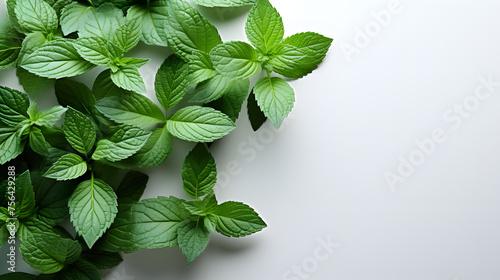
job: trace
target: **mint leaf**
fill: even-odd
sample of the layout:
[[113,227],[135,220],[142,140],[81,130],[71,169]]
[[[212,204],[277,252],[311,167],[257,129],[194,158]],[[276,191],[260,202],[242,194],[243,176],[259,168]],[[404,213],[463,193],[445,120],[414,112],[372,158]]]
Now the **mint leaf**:
[[97,273],[96,275],[97,279],[101,279],[97,269],[110,269],[115,267],[119,265],[123,260],[123,259],[119,253],[115,252],[96,251],[92,250],[93,251],[83,252],[82,255],[82,259],[95,266]]
[[20,123],[25,120],[29,118],[27,112],[29,105],[29,99],[27,95],[17,90],[1,86],[0,85],[0,113],[1,121],[7,125],[11,127],[16,127]]
[[210,233],[205,227],[201,221],[195,221],[188,220],[181,223],[178,228],[177,232],[178,236],[178,240],[179,246],[187,259],[187,263],[189,264],[198,256],[204,251],[207,246],[209,242],[209,237]]
[[115,222],[103,238],[102,248],[108,251],[117,252],[119,251],[132,252],[142,249],[154,249],[168,247],[172,247],[178,245],[177,236],[177,231],[180,223],[189,218],[189,212],[183,207],[180,199],[173,197],[157,197],[159,198],[146,199],[132,205],[129,211],[121,212],[117,217]]
[[247,37],[252,44],[257,48],[257,50],[263,54],[268,54],[272,48],[278,45],[282,40],[284,36],[284,26],[281,17],[274,7],[270,4],[268,0],[258,0],[256,4],[251,9],[249,13],[245,27]]
[[87,170],[87,163],[79,156],[75,154],[67,154],[60,157],[49,169],[44,175],[44,177],[54,179],[59,181],[70,180],[75,179],[85,174]]
[[29,169],[21,174],[16,178],[16,202],[15,207],[16,217],[23,219],[32,216],[35,210],[35,199]]
[[87,116],[69,107],[66,113],[63,125],[63,129],[66,139],[75,150],[83,154],[88,154],[92,149],[94,145],[96,137],[96,132],[95,127],[91,119]]
[[256,0],[192,0],[197,4],[202,6],[211,7],[237,7],[255,4]]
[[207,103],[220,98],[227,93],[228,93],[232,85],[236,80],[232,78],[224,76],[220,74],[216,74],[216,75],[209,79],[198,84],[195,89],[189,101],[196,102]]
[[36,217],[40,220],[51,226],[54,226],[65,220],[69,217],[68,202],[70,196],[71,196],[76,185],[74,181],[57,181],[43,177],[40,172],[33,172],[31,175],[35,193],[36,204],[38,208]]
[[220,138],[226,135],[235,128],[234,122],[221,112],[211,108],[196,106],[191,106],[178,110],[167,122],[166,127],[172,135],[181,139],[194,142],[209,142]]
[[155,78],[155,91],[158,100],[165,110],[167,110],[173,107],[179,103],[187,92],[188,88],[188,76],[189,72],[188,65],[174,55],[171,55],[163,62],[158,71]]
[[136,46],[140,39],[142,34],[141,31],[141,25],[142,21],[137,18],[135,18],[128,13],[125,23],[116,30],[113,41],[117,46],[119,46],[122,53],[128,52]]
[[269,118],[275,127],[279,128],[284,118],[286,117],[293,107],[295,96],[293,89],[286,81],[277,77],[270,78],[266,77],[259,79],[253,90],[258,104],[265,116]]
[[56,106],[38,113],[35,122],[35,124],[41,126],[49,126],[54,125],[55,122],[59,120],[66,111],[67,109],[61,106]]
[[143,95],[135,93],[131,93],[121,96],[123,97],[107,97],[98,101],[95,107],[100,112],[110,119],[119,123],[140,127],[145,129],[155,124],[165,122],[165,116],[159,107],[148,98]]
[[121,88],[127,90],[140,93],[145,93],[146,91],[145,85],[143,80],[141,76],[136,67],[132,66],[123,66],[113,73],[111,73],[111,78],[114,83]]
[[58,79],[55,84],[55,92],[57,99],[58,103],[64,106],[69,106],[81,112],[89,112],[90,109],[96,102],[95,98],[92,93],[87,86],[82,83],[69,79]]
[[287,38],[283,41],[282,46],[278,47],[277,54],[269,62],[273,67],[274,71],[288,78],[300,78],[310,73],[317,68],[324,58],[333,41],[332,39],[313,32],[307,32],[303,33],[298,33]]
[[0,129],[0,151],[3,151],[0,154],[0,163],[2,165],[15,158],[22,153],[24,148],[24,144],[21,144],[21,138],[18,132],[14,130],[4,129]]
[[147,44],[150,45],[167,46],[167,41],[165,31],[165,20],[167,17],[168,11],[166,6],[167,0],[150,0],[147,6],[135,5],[129,8],[127,16],[141,20],[142,30],[142,41]]
[[254,76],[260,72],[261,68],[261,64],[259,61],[259,56],[255,49],[250,45],[246,43],[237,41],[234,41],[215,46],[210,53],[210,57],[216,70],[225,76],[233,78],[245,79]]
[[240,202],[229,201],[221,204],[216,207],[215,208],[210,215],[209,218],[216,226],[216,230],[223,235],[233,237],[241,237],[249,235],[259,231],[266,227],[265,223],[251,207],[245,204]]
[[222,43],[220,36],[216,28],[194,8],[184,0],[171,0],[167,2],[168,16],[166,19],[166,33],[169,46],[174,50],[174,53],[187,60],[189,59],[189,55],[198,50],[208,53],[216,46]]
[[124,20],[124,18],[122,10],[116,7],[111,3],[104,3],[95,9],[87,15],[84,19],[80,19],[83,24],[78,30],[80,38],[87,37],[100,37],[110,41],[114,40],[113,39],[116,28],[122,24]]
[[18,58],[21,48],[21,41],[16,38],[10,38],[0,33],[0,70],[2,70],[14,67]]
[[99,74],[94,82],[92,89],[92,93],[93,93],[96,99],[101,99],[105,97],[116,96],[120,96],[129,92],[115,85],[111,79],[111,70],[107,69]]
[[63,8],[69,5],[74,1],[71,0],[43,0],[47,3],[55,10],[57,15],[60,16]]
[[[84,258],[84,254],[82,252],[82,257],[73,263],[67,265],[60,271],[56,274],[52,276],[46,276],[55,278],[49,278],[46,280],[53,279],[59,279],[82,280],[98,280],[102,279],[98,269],[92,264]],[[40,278],[44,276],[44,275],[39,276],[40,280],[45,280],[45,278]]]
[[17,4],[17,0],[7,0],[6,2],[7,10],[9,17],[9,19],[12,25],[17,32],[22,33],[28,33],[28,31],[23,28],[19,23],[15,10],[16,4]]
[[57,79],[79,75],[92,69],[94,65],[82,58],[74,47],[71,41],[64,39],[59,39],[47,43],[26,57],[21,66],[30,72],[39,76],[44,77]]
[[86,60],[96,65],[105,67],[115,64],[115,59],[119,59],[123,56],[123,52],[115,45],[111,42],[99,37],[91,37],[89,38],[81,38],[74,41],[73,44],[76,49],[81,56]]
[[82,236],[90,249],[94,244],[110,226],[113,222],[117,213],[117,196],[111,187],[103,181],[98,179],[92,179],[80,183],[75,190],[69,200],[69,208],[71,220],[77,232]]
[[173,141],[172,136],[169,131],[164,127],[154,129],[144,145],[139,151],[129,158],[119,163],[129,167],[146,168],[150,168],[158,166],[164,163],[169,156],[172,152],[173,146]]
[[73,32],[80,30],[87,17],[93,10],[92,6],[87,6],[78,2],[74,2],[69,5],[65,6],[62,10],[60,20],[61,28],[64,34],[64,35],[68,35]]
[[17,0],[16,2],[15,11],[18,21],[22,28],[30,32],[39,31],[45,34],[49,34],[50,33],[58,28],[58,18],[56,13],[54,9],[48,4],[42,0]]
[[182,168],[183,189],[191,198],[197,199],[211,192],[212,192],[217,180],[217,171],[215,161],[211,154],[208,151],[203,144],[198,144],[187,156],[184,161]]
[[194,51],[189,58],[189,67],[190,75],[189,79],[191,84],[197,84],[204,81],[214,77],[217,73],[210,58],[209,54],[199,51]]
[[252,127],[254,131],[256,131],[264,124],[267,119],[267,118],[259,107],[254,93],[253,90],[252,91],[248,98],[247,105],[247,111],[250,122]]
[[41,32],[37,31],[31,33],[26,36],[22,42],[22,46],[21,50],[19,54],[18,63],[22,64],[26,57],[32,53],[37,49],[47,42],[46,36]]
[[234,123],[237,119],[242,107],[242,105],[248,95],[249,88],[250,84],[249,79],[243,80],[235,80],[232,84],[228,91],[220,98],[206,105],[220,111],[225,114],[229,116]]
[[36,128],[37,127],[32,127],[29,136],[29,144],[32,150],[41,155],[47,156],[51,155],[49,151],[51,147],[50,145],[46,140],[40,129]]
[[47,274],[57,272],[63,268],[67,263],[71,263],[77,260],[80,254],[82,249],[79,243],[70,239],[63,238],[53,233],[47,232],[37,232],[23,239],[19,249],[24,260],[33,268]]
[[133,155],[143,146],[150,135],[150,133],[138,128],[129,126],[121,126],[111,137],[110,139],[103,139],[98,142],[95,150],[92,156],[92,160],[98,160],[105,159],[113,162],[125,159]]

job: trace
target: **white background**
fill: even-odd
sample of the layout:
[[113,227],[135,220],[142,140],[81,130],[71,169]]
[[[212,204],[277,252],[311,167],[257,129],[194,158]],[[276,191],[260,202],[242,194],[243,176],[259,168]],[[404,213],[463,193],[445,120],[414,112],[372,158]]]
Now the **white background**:
[[[188,267],[178,248],[142,251],[124,256],[125,261],[116,269],[103,274],[107,280],[149,279],[202,280],[308,279],[315,280],[500,280],[500,87],[492,87],[492,94],[474,105],[476,88],[486,95],[480,79],[500,81],[500,37],[497,31],[500,24],[500,2],[493,0],[394,1],[388,0],[272,0],[285,22],[286,36],[305,31],[315,31],[335,39],[327,58],[313,74],[291,83],[297,95],[292,117],[278,133],[267,123],[259,132],[252,132],[243,109],[234,132],[212,147],[220,174],[234,174],[222,177],[216,191],[219,201],[236,200],[251,204],[270,226],[262,232],[248,238],[230,239],[214,234],[206,251]],[[151,178],[144,197],[163,195],[182,195],[180,172],[182,161],[192,144],[177,141],[171,158],[163,166],[147,171]],[[199,9],[218,27],[224,40],[244,40],[244,23],[248,9]],[[415,141],[431,138],[436,129],[442,131],[446,140],[422,158],[411,174],[391,188],[384,177],[388,171],[397,175],[401,159],[421,154]],[[170,53],[160,48],[139,48],[130,55],[157,58],[140,70],[147,82],[148,96],[154,99],[153,84],[154,74],[161,61]],[[1,71],[0,84],[21,89],[13,71]],[[458,120],[452,109],[465,101],[470,111]],[[392,11],[391,19],[382,26],[374,20],[381,11]],[[329,239],[338,245],[329,253],[317,246]],[[360,30],[372,31],[364,43],[356,40]],[[91,81],[99,72],[93,71],[82,78]],[[41,104],[53,102],[52,94],[47,94]],[[392,1],[398,7],[397,11],[388,8]],[[249,143],[256,136],[258,149]],[[445,119],[445,114],[456,119]]]

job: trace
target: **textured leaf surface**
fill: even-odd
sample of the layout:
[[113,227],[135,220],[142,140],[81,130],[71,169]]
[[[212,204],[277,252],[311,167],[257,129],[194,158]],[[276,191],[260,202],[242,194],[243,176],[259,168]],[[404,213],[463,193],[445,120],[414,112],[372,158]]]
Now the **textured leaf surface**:
[[183,163],[182,170],[183,187],[185,192],[192,198],[197,199],[202,196],[211,192],[217,181],[217,172],[215,160],[203,144],[199,144],[191,151],[190,151]]
[[100,37],[110,41],[112,41],[114,36],[115,30],[122,24],[124,20],[123,11],[112,4],[108,2],[101,5],[88,14],[84,21],[81,21],[85,24],[79,29],[79,37]]
[[91,158],[95,160],[105,159],[113,162],[125,159],[136,153],[145,143],[151,133],[135,127],[127,126],[122,126],[112,135],[110,139],[103,139],[98,142],[96,149]]
[[0,164],[4,164],[9,161],[17,157],[23,151],[24,147],[21,142],[21,138],[18,132],[14,130],[10,130],[0,129],[0,150],[3,153],[0,153]]
[[54,9],[48,4],[42,0],[16,0],[15,12],[19,23],[25,30],[31,31],[29,32],[40,31],[44,33],[44,34],[48,34],[57,29],[58,25],[58,20],[57,15]]
[[124,66],[119,69],[115,73],[111,73],[111,78],[114,83],[121,88],[127,90],[139,93],[146,93],[146,88],[144,82],[139,72],[136,67],[132,66]]
[[178,236],[178,240],[179,246],[183,253],[187,259],[187,263],[189,264],[204,251],[207,246],[209,242],[209,237],[210,233],[205,227],[202,222],[191,221],[189,220],[180,224],[177,232]]
[[96,65],[102,66],[106,66],[113,65],[115,58],[118,59],[122,57],[124,53],[117,46],[110,42],[102,38],[98,37],[91,37],[87,38],[82,38],[78,39],[73,42],[73,46],[77,49],[78,53],[86,60]]
[[74,109],[69,107],[66,113],[65,118],[63,125],[63,130],[67,140],[74,149],[79,152],[83,154],[88,154],[92,149],[94,145],[96,137],[96,132],[95,127],[92,121],[89,117]]
[[252,8],[249,13],[245,27],[247,37],[252,44],[263,54],[268,54],[270,50],[281,42],[284,36],[284,26],[281,17],[275,8],[270,4],[268,0],[258,0],[256,4]]
[[233,78],[245,79],[254,76],[260,72],[261,68],[261,64],[258,59],[259,55],[252,46],[246,43],[237,41],[232,41],[216,46],[210,53],[210,57],[213,62],[214,66],[217,71],[225,76]]
[[216,225],[216,230],[223,235],[234,237],[240,237],[249,235],[259,231],[266,227],[265,223],[251,207],[241,202],[227,201],[217,206],[209,217]]
[[69,106],[81,112],[90,112],[90,109],[96,102],[95,98],[92,93],[86,85],[82,83],[69,79],[58,79],[55,84],[55,93],[59,104],[63,106]]
[[217,73],[211,78],[198,84],[196,87],[189,100],[192,102],[198,102],[207,103],[220,98],[229,92],[233,83],[237,80]]
[[155,78],[155,88],[157,99],[166,111],[179,103],[187,92],[189,83],[188,76],[189,72],[188,65],[176,56],[171,55],[163,62],[158,71]]
[[85,21],[90,12],[94,9],[90,6],[85,5],[77,2],[74,2],[69,5],[63,8],[61,15],[61,28],[64,34],[67,35],[71,33],[79,30]]
[[117,211],[117,196],[111,187],[103,181],[98,179],[92,179],[80,183],[71,196],[68,202],[71,219],[76,230],[84,239],[89,248],[97,241],[110,226],[116,217]]
[[237,80],[233,81],[232,85],[224,95],[220,98],[206,105],[220,111],[225,114],[229,116],[234,122],[238,119],[243,103],[248,95],[250,83],[248,78],[244,80]]
[[20,91],[2,86],[0,86],[0,113],[1,121],[11,127],[15,127],[21,122],[29,118],[27,111],[30,104],[28,96]]
[[150,0],[148,6],[136,5],[132,6],[128,11],[129,16],[133,18],[137,18],[142,21],[142,41],[149,45],[167,46],[167,37],[165,33],[165,21],[168,15],[168,11],[166,6],[167,0]]
[[88,71],[95,67],[94,65],[82,58],[74,47],[71,41],[64,39],[59,39],[47,43],[28,56],[23,62],[21,66],[32,73],[43,77],[59,79],[60,78],[76,76]]
[[86,173],[87,169],[87,163],[79,156],[75,154],[66,154],[59,158],[52,166],[44,175],[45,177],[57,180],[69,180],[77,178],[81,176]]
[[222,43],[220,36],[216,28],[194,8],[184,0],[171,0],[167,2],[168,16],[166,19],[166,32],[169,45],[174,51],[174,53],[187,60],[189,59],[189,55],[198,50],[209,53],[212,48]]
[[154,124],[165,122],[165,117],[163,113],[157,105],[144,95],[135,93],[131,93],[120,97],[107,97],[102,99],[97,102],[96,107],[99,111],[107,117],[119,123],[135,126],[146,129],[147,128]]
[[228,117],[219,111],[211,108],[196,106],[190,106],[179,110],[167,121],[166,127],[172,135],[181,139],[194,142],[209,142],[220,138],[226,135],[235,128],[234,122]]
[[295,95],[292,87],[283,79],[276,77],[270,78],[266,77],[260,79],[254,87],[254,93],[258,104],[265,116],[269,118],[276,128],[279,128],[283,120],[288,114],[292,110],[295,99]]

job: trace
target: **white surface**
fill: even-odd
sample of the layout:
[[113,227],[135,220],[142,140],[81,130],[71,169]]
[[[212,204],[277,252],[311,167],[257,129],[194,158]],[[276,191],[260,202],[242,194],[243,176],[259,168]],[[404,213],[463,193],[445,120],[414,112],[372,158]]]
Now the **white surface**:
[[[319,69],[305,78],[291,83],[298,95],[292,117],[281,132],[266,129],[253,133],[243,110],[236,130],[212,148],[220,172],[229,171],[228,164],[239,164],[238,174],[229,177],[231,182],[217,188],[219,201],[232,200],[243,201],[255,207],[269,225],[263,232],[244,239],[229,239],[214,235],[207,250],[189,268],[177,248],[143,251],[124,256],[125,260],[114,272],[105,273],[107,280],[143,279],[208,280],[304,279],[319,280],[493,280],[500,279],[500,135],[500,87],[496,87],[490,97],[480,102],[478,108],[458,127],[443,118],[443,114],[473,95],[483,76],[500,82],[500,38],[498,34],[500,2],[492,0],[400,1],[400,9],[386,26],[355,54],[351,56],[345,54],[346,43],[355,46],[356,30],[368,28],[374,19],[373,13],[388,9],[390,0],[309,0],[272,0],[285,21],[286,35],[304,31],[315,31],[335,39],[332,49]],[[164,166],[147,171],[151,177],[145,197],[181,193],[180,169],[182,161],[191,145],[176,141],[175,152]],[[407,158],[418,149],[414,139],[430,138],[435,129],[441,129],[446,138],[405,181],[391,189],[383,176],[388,172],[396,173],[401,156]],[[236,9],[238,15],[229,17],[232,11],[201,9],[218,28],[224,40],[244,39],[245,9]],[[158,63],[150,63],[142,73],[149,77],[148,96],[153,96],[152,80]],[[325,257],[326,251],[317,249],[329,237],[340,246]],[[12,81],[13,71],[2,71],[0,75],[0,83],[20,87]],[[249,155],[250,137],[257,137],[260,150],[254,148],[255,156]],[[303,275],[293,274],[293,266],[307,265]],[[313,261],[317,251],[324,261]]]

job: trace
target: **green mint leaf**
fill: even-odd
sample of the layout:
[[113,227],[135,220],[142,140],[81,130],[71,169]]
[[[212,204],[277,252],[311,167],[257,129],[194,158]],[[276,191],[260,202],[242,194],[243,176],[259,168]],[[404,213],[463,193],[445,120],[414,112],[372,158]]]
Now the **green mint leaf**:
[[172,136],[169,131],[164,127],[154,129],[146,142],[142,148],[136,153],[131,157],[120,163],[125,165],[125,167],[132,168],[130,167],[141,168],[150,168],[158,166],[164,163],[169,156],[172,152],[173,146],[173,141]]
[[29,136],[29,144],[32,150],[41,155],[45,156],[49,156],[50,154],[51,145],[47,142],[45,138],[40,129],[36,128],[37,127],[32,127]]
[[247,38],[257,49],[257,50],[263,54],[268,54],[270,50],[281,42],[284,36],[284,26],[281,17],[274,7],[270,4],[268,0],[258,0],[256,4],[251,9],[249,13],[245,27]]
[[70,40],[63,39],[59,39],[47,43],[26,57],[21,66],[32,73],[42,77],[53,78],[57,79],[66,77],[77,76],[94,68],[94,65],[82,58],[74,47]]
[[16,202],[15,207],[16,217],[22,219],[30,217],[34,214],[35,208],[35,195],[33,190],[33,186],[31,180],[30,173],[28,170],[19,175],[16,179]]
[[159,107],[147,97],[143,95],[135,93],[131,93],[119,97],[113,96],[104,98],[98,101],[95,107],[100,112],[110,119],[119,123],[135,126],[145,129],[155,124],[165,122],[165,116]]
[[209,217],[214,224],[216,224],[216,231],[224,235],[231,237],[243,237],[258,232],[267,226],[263,220],[259,216],[250,206],[240,202],[228,201],[219,205],[214,209]]
[[92,92],[96,99],[101,99],[105,97],[116,96],[121,96],[130,92],[123,89],[119,87],[114,84],[111,78],[111,70],[107,69],[99,74],[94,82],[92,89]]
[[146,91],[145,85],[143,80],[139,72],[136,67],[132,66],[123,66],[113,73],[111,73],[111,78],[114,83],[121,88],[127,90],[139,93],[145,93]]
[[125,57],[120,60],[120,63],[125,65],[132,66],[138,69],[146,64],[150,61],[150,59],[146,59],[127,57]]
[[142,34],[141,29],[141,25],[142,21],[137,18],[135,18],[128,13],[125,23],[116,30],[113,41],[117,46],[119,46],[122,53],[128,52],[136,46],[140,40]]
[[43,273],[48,274],[58,272],[68,263],[74,262],[79,258],[82,249],[79,243],[70,239],[66,239],[61,237],[56,234],[48,232],[37,232],[23,239],[19,249],[24,260],[33,268]]
[[187,263],[189,264],[204,251],[207,246],[209,242],[209,237],[210,233],[205,227],[201,221],[195,221],[188,220],[181,223],[178,228],[177,232],[178,236],[178,240],[179,246],[183,253],[187,259]]
[[98,179],[93,179],[85,181],[79,184],[68,201],[71,220],[77,232],[82,236],[90,249],[95,243],[112,224],[117,214],[117,196],[111,187],[103,181]]
[[24,148],[24,144],[21,143],[21,138],[19,135],[18,131],[14,130],[4,129],[0,129],[0,151],[3,151],[0,154],[0,163],[2,165],[15,158],[23,152]]
[[95,98],[92,93],[87,86],[82,83],[69,79],[58,79],[55,84],[55,93],[59,104],[63,106],[68,106],[82,112],[89,112],[90,109],[96,102]]
[[215,160],[203,144],[198,144],[187,156],[183,162],[182,171],[183,187],[185,192],[192,198],[197,199],[207,194],[212,192],[217,180],[217,172]]
[[209,79],[198,84],[195,89],[191,94],[189,101],[192,102],[196,102],[207,103],[220,98],[227,93],[228,93],[232,85],[236,80],[232,78],[224,76],[220,74],[216,74],[216,75]]
[[293,88],[283,79],[276,77],[270,78],[267,77],[259,79],[253,90],[258,104],[265,116],[269,118],[273,124],[278,130],[284,118],[286,117],[293,107],[295,96]]
[[221,138],[231,132],[235,127],[234,122],[228,117],[219,111],[211,108],[196,106],[191,106],[180,109],[167,121],[166,127],[173,136],[185,140],[195,142],[210,142]]
[[85,174],[87,170],[87,163],[79,156],[75,154],[67,154],[60,157],[49,169],[44,175],[44,177],[54,179],[59,181],[70,180],[75,179]]
[[66,111],[67,109],[61,106],[56,106],[38,113],[35,123],[36,125],[43,126],[49,126],[54,125],[55,122],[59,120]]
[[69,217],[68,202],[69,198],[72,194],[76,184],[74,181],[57,181],[43,177],[40,172],[33,172],[31,175],[35,193],[36,203],[38,208],[36,217],[40,220],[51,226],[54,226],[65,220]]
[[[102,251],[93,250],[82,253],[81,258],[94,266],[98,269],[110,269],[115,267],[119,265],[123,260],[120,254],[116,252],[108,252]],[[96,279],[101,279],[99,273],[96,274],[100,277]]]
[[92,149],[94,145],[96,137],[96,130],[94,125],[92,121],[89,117],[78,111],[70,107],[69,107],[66,113],[63,125],[63,129],[66,139],[75,150],[83,154],[88,154]]
[[249,78],[258,74],[261,70],[261,62],[259,62],[259,56],[256,50],[250,45],[246,43],[238,41],[232,41],[214,47],[210,53],[210,57],[213,62],[215,69],[220,73],[227,77],[243,79]]
[[43,0],[47,3],[56,11],[56,13],[60,18],[62,11],[63,8],[69,5],[74,2],[71,0]]
[[166,19],[166,33],[169,46],[174,50],[174,52],[182,58],[188,60],[190,54],[197,50],[198,50],[208,53],[216,46],[222,43],[220,36],[216,28],[194,8],[184,0],[172,0],[167,2],[168,16]]
[[167,41],[165,31],[165,20],[168,15],[168,11],[166,6],[167,0],[150,0],[147,6],[137,5],[130,7],[127,13],[132,18],[138,18],[141,22],[142,29],[141,30],[142,34],[141,38],[143,42],[149,45],[167,46]]
[[0,70],[11,68],[16,66],[16,62],[20,53],[21,47],[21,42],[18,38],[14,38],[3,35],[5,34],[0,34]]
[[211,7],[239,7],[248,5],[252,5],[257,1],[255,0],[192,0],[197,4],[202,6]]
[[115,64],[115,59],[119,59],[122,58],[123,54],[122,50],[111,42],[99,37],[90,37],[88,38],[81,38],[74,41],[73,44],[76,49],[81,56],[86,60],[96,65],[105,67]]
[[132,205],[128,211],[122,212],[118,215],[115,222],[103,238],[103,242],[99,244],[104,250],[115,252],[123,251],[128,252],[133,252],[142,249],[153,249],[177,246],[177,230],[180,223],[189,218],[190,214],[182,205],[182,201],[174,197],[157,197],[159,198],[146,199]]
[[64,35],[68,35],[73,32],[75,32],[81,29],[87,17],[93,10],[92,6],[88,6],[77,2],[74,2],[69,5],[65,6],[62,10],[60,20],[61,28],[64,34]]
[[111,41],[113,40],[114,34],[117,27],[121,26],[124,21],[123,11],[115,6],[111,3],[104,3],[95,9],[86,16],[82,22],[84,24],[79,29],[79,38],[88,37],[99,37]]
[[250,122],[252,127],[254,131],[256,131],[264,124],[267,119],[267,118],[259,107],[254,93],[253,90],[252,91],[248,98],[247,105],[247,111]]
[[125,176],[121,182],[116,193],[117,193],[119,207],[121,210],[123,206],[132,204],[139,201],[146,187],[147,183],[149,179],[148,175],[137,171],[129,171]]
[[[73,263],[67,265],[60,271],[57,274],[48,276],[47,275],[48,279],[42,278],[44,275],[39,276],[40,279],[37,278],[37,280],[67,279],[76,280],[100,280],[102,279],[98,269],[92,264],[86,260],[82,253],[82,257]],[[48,278],[52,276],[54,278]]]
[[47,42],[47,40],[45,36],[42,32],[36,31],[38,32],[33,32],[27,35],[25,38],[22,42],[22,46],[21,51],[20,51],[18,60],[19,64],[22,64],[27,56],[34,52],[37,49]]
[[112,162],[125,159],[131,156],[141,149],[147,140],[151,133],[135,127],[127,126],[121,126],[111,137],[110,139],[103,139],[98,142],[96,149],[92,155],[92,159],[97,160],[105,159]]
[[209,232],[216,232],[216,228],[217,228],[216,224],[211,221],[209,216],[205,216],[203,219],[203,222],[205,226]]
[[189,83],[188,78],[189,70],[187,64],[174,55],[171,55],[163,62],[158,71],[155,78],[155,91],[158,100],[165,110],[167,110],[173,107],[179,103],[187,92]]
[[273,66],[274,71],[286,77],[295,79],[300,78],[310,73],[317,68],[324,58],[330,47],[333,39],[324,36],[313,32],[297,33],[289,37],[284,40],[281,46],[277,48],[277,55],[268,62]]
[[189,58],[189,67],[190,75],[189,79],[191,84],[197,84],[204,81],[214,77],[217,73],[210,58],[209,54],[199,51],[194,51]]
[[227,92],[220,98],[212,102],[206,105],[222,112],[230,117],[233,122],[237,120],[242,107],[243,103],[248,95],[250,84],[249,78],[242,80],[234,80],[231,86]]
[[22,27],[19,23],[19,21],[16,14],[15,9],[17,2],[17,0],[7,0],[6,2],[7,10],[9,17],[9,19],[12,25],[17,32],[22,33],[30,33]]
[[15,12],[18,21],[21,26],[26,30],[30,32],[39,31],[45,34],[49,34],[50,33],[58,28],[58,18],[55,10],[48,4],[42,0],[17,0],[15,7]]
[[2,86],[0,86],[0,113],[1,121],[7,125],[11,127],[16,127],[20,123],[25,120],[29,118],[27,111],[30,105],[28,96],[20,91]]

